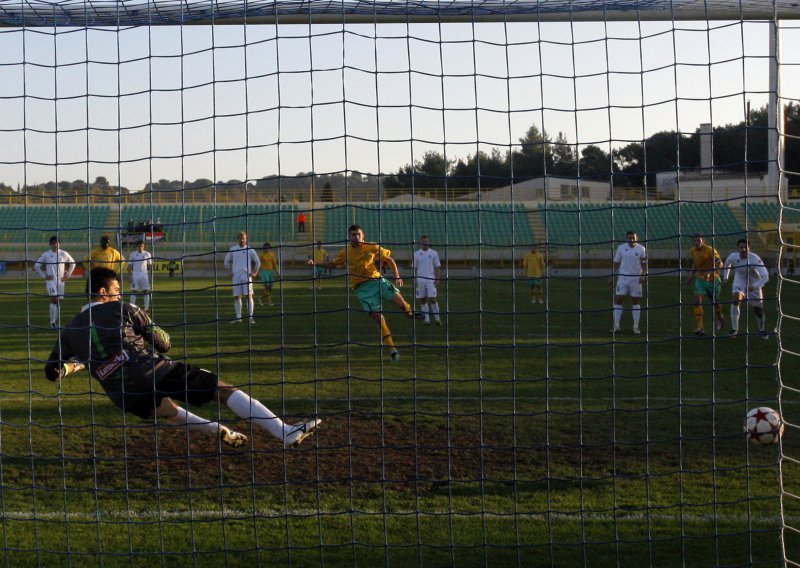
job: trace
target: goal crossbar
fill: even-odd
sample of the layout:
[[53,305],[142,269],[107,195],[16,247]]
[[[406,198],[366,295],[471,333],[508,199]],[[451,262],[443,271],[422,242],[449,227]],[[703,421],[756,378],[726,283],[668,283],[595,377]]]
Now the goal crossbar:
[[670,2],[659,0],[454,0],[442,2],[424,0],[410,3],[393,1],[367,2],[357,0],[321,1],[292,0],[276,2],[272,0],[229,1],[189,0],[69,0],[64,1],[24,0],[0,4],[0,27],[35,27],[76,26],[85,27],[208,24],[289,24],[392,23],[461,22],[588,21],[755,20],[800,19],[800,9],[794,0],[674,0]]

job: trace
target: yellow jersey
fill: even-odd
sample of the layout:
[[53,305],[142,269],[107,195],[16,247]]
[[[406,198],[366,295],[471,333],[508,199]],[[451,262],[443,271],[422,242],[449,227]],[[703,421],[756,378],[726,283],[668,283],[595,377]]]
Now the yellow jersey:
[[88,263],[89,269],[100,267],[109,268],[119,273],[121,272],[123,265],[124,258],[119,251],[109,246],[106,250],[101,247],[97,247],[91,250],[90,254],[83,260]]
[[714,248],[707,244],[703,244],[700,248],[692,247],[690,250],[690,254],[693,260],[696,277],[705,280],[710,280],[719,277],[720,272],[719,267],[719,263],[721,263],[721,258],[719,254]]
[[355,290],[359,285],[369,280],[377,279],[382,277],[379,267],[379,263],[381,259],[391,256],[391,251],[382,247],[375,243],[363,243],[359,246],[355,247],[350,244],[341,249],[332,262],[335,267],[342,268],[346,265],[350,278],[351,288]]
[[323,249],[314,249],[313,254],[313,260],[315,264],[324,262],[328,256],[327,251]]
[[525,271],[525,275],[530,278],[541,278],[544,274],[545,263],[543,254],[539,252],[530,252],[523,260],[523,267]]
[[274,252],[270,251],[263,251],[258,253],[258,256],[261,263],[260,270],[270,270],[278,273],[279,271],[278,261],[276,256]]

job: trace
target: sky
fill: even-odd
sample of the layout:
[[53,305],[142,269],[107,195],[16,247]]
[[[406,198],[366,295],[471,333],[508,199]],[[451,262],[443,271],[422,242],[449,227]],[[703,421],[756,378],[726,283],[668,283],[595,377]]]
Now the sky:
[[[9,185],[106,177],[112,184],[139,190],[152,179],[254,180],[267,175],[351,171],[388,174],[434,150],[452,159],[465,158],[477,150],[512,149],[532,124],[554,138],[560,133],[579,147],[594,143],[607,151],[667,129],[691,133],[704,121],[718,126],[743,121],[748,100],[754,109],[767,104],[769,24],[763,22],[603,22],[597,23],[516,23],[444,24],[195,26],[111,29],[101,28],[0,29],[0,181]],[[800,23],[782,23],[781,90],[786,102],[800,98]]]

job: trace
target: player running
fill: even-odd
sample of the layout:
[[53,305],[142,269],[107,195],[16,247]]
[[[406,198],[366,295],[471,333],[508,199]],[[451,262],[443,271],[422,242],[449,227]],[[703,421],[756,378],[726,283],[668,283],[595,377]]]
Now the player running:
[[248,234],[243,231],[237,234],[238,244],[231,247],[224,260],[224,267],[230,271],[232,276],[232,291],[234,299],[235,319],[229,322],[233,324],[242,324],[242,296],[247,296],[248,302],[249,324],[255,324],[255,319],[253,318],[254,308],[253,287],[252,280],[258,273],[261,263],[255,250],[248,246]]
[[430,325],[429,311],[433,313],[435,325],[441,326],[439,306],[437,300],[437,289],[440,279],[440,271],[441,263],[438,253],[430,247],[429,236],[421,235],[419,242],[421,248],[414,252],[412,260],[415,279],[415,287],[416,297],[420,302],[422,314],[424,318],[424,325]]
[[141,291],[143,295],[143,306],[144,310],[148,311],[150,306],[150,276],[152,269],[152,256],[150,252],[145,250],[144,240],[139,239],[136,244],[136,250],[129,255],[128,262],[128,268],[131,278],[131,291],[130,302],[136,305],[137,293]]
[[703,318],[704,314],[703,305],[704,298],[708,298],[714,306],[716,317],[716,330],[721,331],[724,326],[724,318],[721,305],[719,302],[721,291],[720,271],[723,264],[719,254],[714,248],[706,244],[704,234],[698,233],[693,236],[693,247],[689,250],[693,265],[686,283],[694,282],[694,295],[695,299],[694,312],[696,324],[695,335],[701,336],[705,334]]
[[763,286],[769,281],[769,274],[761,258],[756,254],[750,251],[750,242],[746,239],[740,239],[737,244],[737,251],[730,254],[723,265],[722,282],[724,286],[727,282],[732,271],[732,301],[730,309],[731,323],[731,335],[736,336],[739,330],[740,308],[741,303],[745,301],[752,304],[758,324],[759,331],[766,339],[765,318],[763,304]]
[[203,432],[219,439],[222,444],[238,448],[247,442],[247,437],[217,422],[204,419],[175,404],[173,399],[199,406],[212,402],[216,405],[224,403],[239,417],[250,420],[283,442],[285,449],[296,446],[313,433],[322,420],[316,419],[291,425],[285,423],[264,405],[237,388],[220,380],[216,374],[196,366],[173,360],[164,355],[171,347],[169,335],[153,323],[145,311],[132,304],[122,302],[119,276],[111,269],[97,268],[91,271],[89,278],[90,303],[64,328],[45,365],[45,376],[52,381],[57,381],[86,367],[115,405],[124,411],[143,419],[161,419],[169,424]]
[[632,303],[633,333],[637,335],[641,333],[639,326],[641,311],[641,302],[643,285],[647,276],[647,257],[645,247],[638,242],[638,234],[634,231],[628,231],[626,235],[627,243],[623,244],[618,247],[613,259],[613,273],[609,279],[609,283],[613,285],[614,275],[617,275],[617,279],[615,291],[613,313],[613,324],[612,333],[620,332],[620,325],[623,308],[624,296],[630,296]]
[[64,298],[65,288],[65,283],[72,275],[76,265],[72,256],[67,252],[60,249],[60,243],[57,236],[52,236],[49,240],[50,250],[43,253],[33,265],[34,271],[45,280],[47,291],[50,298],[50,305],[49,312],[51,329],[58,327],[60,318],[60,301]]
[[[409,319],[414,317],[412,306],[405,301],[398,288],[404,284],[396,263],[391,257],[391,251],[382,247],[375,243],[366,243],[363,229],[358,225],[352,225],[348,230],[349,245],[345,246],[331,262],[323,262],[320,266],[342,268],[347,266],[352,289],[361,302],[362,307],[377,324],[380,330],[382,340],[390,349],[391,362],[399,361],[399,351],[395,348],[392,336],[382,312],[383,301],[390,301],[402,310]],[[396,286],[383,277],[378,267],[385,263],[393,272]],[[314,259],[308,259],[308,266],[315,266]]]

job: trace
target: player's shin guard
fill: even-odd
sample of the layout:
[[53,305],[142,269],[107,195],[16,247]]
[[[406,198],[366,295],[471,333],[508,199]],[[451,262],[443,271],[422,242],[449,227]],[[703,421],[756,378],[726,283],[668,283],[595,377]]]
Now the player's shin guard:
[[694,315],[696,323],[696,327],[699,329],[703,329],[704,325],[703,324],[703,319],[704,311],[702,306],[694,306]]
[[430,304],[430,309],[434,315],[435,321],[439,321],[440,317],[439,315],[440,311],[438,302]]
[[255,304],[254,299],[252,296],[248,296],[248,313],[250,317],[252,317],[254,313],[254,306]]
[[634,304],[632,309],[633,325],[635,329],[639,327],[641,312],[641,306],[638,304]]
[[237,319],[241,319],[242,309],[242,302],[240,298],[238,298],[234,300],[235,315]]
[[731,328],[733,331],[737,331],[739,327],[740,309],[738,305],[734,303],[735,304],[731,304],[730,311],[731,324]]
[[429,316],[429,308],[428,304],[423,304],[420,306],[420,310],[424,316],[424,320],[426,323],[430,321]]
[[266,430],[278,439],[283,439],[285,432],[285,426],[282,420],[280,419],[258,400],[252,398],[242,391],[236,390],[228,399],[226,404],[239,417],[251,420],[260,427]]
[[613,311],[613,317],[614,327],[619,329],[623,309],[622,305],[614,304]]

